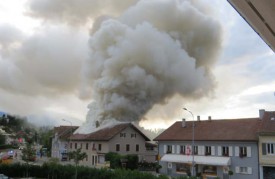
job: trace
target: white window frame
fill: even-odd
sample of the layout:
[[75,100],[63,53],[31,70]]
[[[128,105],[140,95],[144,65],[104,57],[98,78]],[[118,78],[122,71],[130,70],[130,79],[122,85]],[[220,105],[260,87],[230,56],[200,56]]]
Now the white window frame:
[[266,143],[266,154],[269,155],[275,155],[275,143]]

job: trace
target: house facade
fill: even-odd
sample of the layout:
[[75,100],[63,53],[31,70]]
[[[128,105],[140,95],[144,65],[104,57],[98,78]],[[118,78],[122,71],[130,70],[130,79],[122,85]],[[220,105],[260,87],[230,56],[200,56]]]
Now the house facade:
[[78,127],[79,126],[60,126],[54,128],[54,135],[52,138],[52,142],[51,157],[60,159],[62,161],[67,160],[68,158],[67,154],[69,145],[69,138]]
[[193,120],[186,122],[185,120],[176,122],[153,140],[158,141],[159,149],[159,163],[162,167],[160,172],[172,176],[190,175],[192,171],[192,164],[194,160],[194,175],[200,176],[204,179],[219,177],[225,179],[229,178],[229,173],[234,172],[230,179],[244,179],[259,178],[258,155],[258,131],[263,122],[258,118],[226,120],[212,120],[209,117],[209,120],[202,121],[200,120],[194,121],[194,146],[192,147]]
[[140,131],[137,127],[130,123],[120,123],[115,125],[114,125],[103,128],[100,128],[94,132],[87,134],[74,134],[71,138],[70,147],[73,151],[79,148],[83,149],[81,151],[86,153],[88,156],[87,158],[80,162],[81,165],[97,167],[102,167],[106,166],[105,155],[109,152],[114,152],[122,155],[133,154],[137,155],[140,161],[145,161],[152,162],[156,160],[157,150],[146,150],[146,142],[150,142],[150,139]]
[[260,179],[271,179],[275,178],[275,112],[269,112],[262,110],[260,110],[260,119],[263,120],[263,124],[261,130],[259,134],[259,145],[258,143],[259,151],[259,163]]

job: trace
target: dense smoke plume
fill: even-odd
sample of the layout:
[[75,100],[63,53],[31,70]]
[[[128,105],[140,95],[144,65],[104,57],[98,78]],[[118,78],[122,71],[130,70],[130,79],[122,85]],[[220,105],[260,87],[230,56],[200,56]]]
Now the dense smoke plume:
[[89,43],[91,50],[91,54],[84,68],[85,82],[89,84],[93,92],[93,97],[94,101],[89,105],[90,110],[87,117],[87,122],[92,125],[97,121],[104,123],[111,120],[126,121],[138,121],[156,104],[165,104],[169,98],[177,93],[186,98],[199,98],[209,94],[215,85],[211,71],[211,67],[215,63],[221,44],[221,29],[218,23],[208,16],[204,14],[189,1],[167,0],[153,0],[149,1],[143,0],[128,9],[120,16],[114,19],[100,20],[101,23],[92,30]]

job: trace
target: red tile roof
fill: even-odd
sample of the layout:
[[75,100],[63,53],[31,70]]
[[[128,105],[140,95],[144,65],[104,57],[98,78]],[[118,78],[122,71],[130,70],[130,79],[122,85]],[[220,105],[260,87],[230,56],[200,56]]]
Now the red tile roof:
[[89,134],[75,134],[69,138],[72,140],[76,140],[83,141],[83,140],[88,141],[108,141],[114,137],[116,135],[120,133],[120,132],[128,127],[131,127],[138,132],[144,137],[146,141],[150,141],[150,139],[137,128],[137,127],[130,123],[123,123],[108,127],[107,127],[91,133]]
[[[249,118],[245,119],[221,120],[215,120],[195,121],[195,140],[204,141],[257,141],[258,137],[258,133],[262,125],[262,121],[258,118]],[[184,141],[182,140],[191,141],[192,139],[192,121],[186,121],[186,127],[182,127],[182,121],[176,122],[153,140],[158,141]]]
[[70,135],[71,137],[72,133],[80,126],[60,126],[58,127],[54,127],[54,134],[57,133],[58,137],[62,139],[67,139]]

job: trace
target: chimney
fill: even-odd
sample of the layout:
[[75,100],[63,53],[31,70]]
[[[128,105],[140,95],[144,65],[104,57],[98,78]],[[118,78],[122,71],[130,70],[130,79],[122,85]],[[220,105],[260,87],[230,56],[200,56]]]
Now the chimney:
[[208,116],[208,120],[211,121],[211,116]]
[[197,121],[200,121],[200,116],[197,116]]
[[97,129],[100,125],[99,121],[96,121],[95,123]]
[[182,126],[183,128],[186,127],[186,121],[184,117],[182,120]]
[[260,109],[259,112],[259,116],[260,120],[262,120],[264,116],[265,110],[264,109]]

